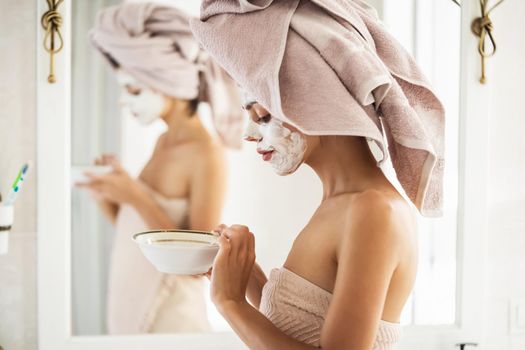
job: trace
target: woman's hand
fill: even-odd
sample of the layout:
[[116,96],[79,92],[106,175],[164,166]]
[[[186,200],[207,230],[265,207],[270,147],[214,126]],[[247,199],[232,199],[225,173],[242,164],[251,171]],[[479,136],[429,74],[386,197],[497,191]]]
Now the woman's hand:
[[116,158],[111,155],[103,155],[95,160],[95,165],[111,165],[114,171],[105,175],[97,175],[89,173],[84,174],[90,179],[90,182],[78,184],[78,187],[89,189],[97,200],[104,200],[109,202],[118,204],[127,203],[133,203],[141,197],[143,191],[138,184],[122,167]]
[[227,304],[246,303],[246,291],[247,287],[255,260],[255,239],[253,235],[246,226],[236,225],[230,226],[222,225],[215,231],[220,234],[218,241],[220,248],[214,262],[211,274],[211,298],[221,313]]

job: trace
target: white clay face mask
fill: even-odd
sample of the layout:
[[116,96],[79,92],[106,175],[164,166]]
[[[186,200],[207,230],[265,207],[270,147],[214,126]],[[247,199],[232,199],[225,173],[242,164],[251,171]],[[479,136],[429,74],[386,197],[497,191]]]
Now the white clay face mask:
[[257,147],[259,151],[263,151],[263,160],[268,161],[272,166],[276,173],[280,175],[287,175],[295,172],[302,163],[304,159],[304,155],[306,151],[307,145],[304,135],[299,132],[290,130],[277,118],[271,117],[269,122],[259,124],[250,119],[245,133],[245,136],[251,139],[260,140]]
[[[119,103],[124,110],[132,114],[141,124],[146,125],[150,124],[160,117],[165,105],[165,99],[163,95],[152,90],[139,82],[134,77],[120,70],[117,73],[117,78],[121,91]],[[131,89],[134,93],[130,92]]]

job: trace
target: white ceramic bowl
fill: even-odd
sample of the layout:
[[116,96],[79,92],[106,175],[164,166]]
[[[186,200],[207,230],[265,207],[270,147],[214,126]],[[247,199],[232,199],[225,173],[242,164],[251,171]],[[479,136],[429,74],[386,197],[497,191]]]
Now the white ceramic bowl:
[[79,183],[86,183],[91,181],[84,173],[90,173],[94,175],[105,175],[111,173],[114,169],[110,166],[98,166],[92,165],[94,166],[75,166],[71,168],[71,183],[73,186]]
[[150,231],[134,234],[133,239],[139,246],[146,258],[161,272],[182,275],[192,275],[205,273],[211,268],[214,259],[219,249],[216,235],[209,232],[200,231],[178,230],[159,230],[157,231]]

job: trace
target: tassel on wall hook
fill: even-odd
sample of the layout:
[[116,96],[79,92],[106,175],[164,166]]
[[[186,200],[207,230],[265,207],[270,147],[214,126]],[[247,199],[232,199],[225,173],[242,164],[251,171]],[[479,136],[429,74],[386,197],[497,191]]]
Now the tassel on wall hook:
[[[474,34],[479,37],[478,51],[481,57],[481,74],[480,81],[482,84],[486,84],[485,63],[486,58],[493,56],[496,52],[496,43],[493,34],[493,30],[494,28],[491,20],[489,16],[492,11],[505,0],[499,0],[489,9],[488,4],[489,0],[479,0],[481,11],[481,17],[475,18],[471,24],[471,29]],[[491,52],[486,51],[486,39],[488,35],[492,48]],[[451,0],[458,5],[461,6],[461,0]]]
[[50,55],[50,70],[48,78],[48,83],[54,83],[56,80],[54,73],[54,55],[61,51],[63,47],[63,39],[60,30],[62,23],[62,16],[58,11],[58,7],[64,0],[47,0],[49,10],[44,13],[41,19],[41,23],[45,31],[44,44],[44,48]]
[[[481,57],[481,74],[480,81],[482,84],[486,84],[485,67],[485,59],[492,56],[496,53],[496,43],[493,34],[493,25],[489,16],[492,11],[505,0],[498,0],[490,9],[488,5],[489,0],[479,0],[481,9],[481,17],[474,19],[471,25],[471,29],[474,34],[479,37],[478,51]],[[489,39],[492,47],[491,51],[486,51],[486,43],[487,35]]]

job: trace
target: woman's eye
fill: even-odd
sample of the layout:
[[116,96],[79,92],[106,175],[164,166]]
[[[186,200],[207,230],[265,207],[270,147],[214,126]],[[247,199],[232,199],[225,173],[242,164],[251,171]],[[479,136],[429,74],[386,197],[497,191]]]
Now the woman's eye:
[[126,89],[129,94],[134,95],[139,95],[141,92],[142,91],[138,88],[133,87],[129,86],[127,86]]
[[258,122],[264,124],[266,124],[270,122],[271,120],[271,115],[269,114],[262,117],[259,117]]

